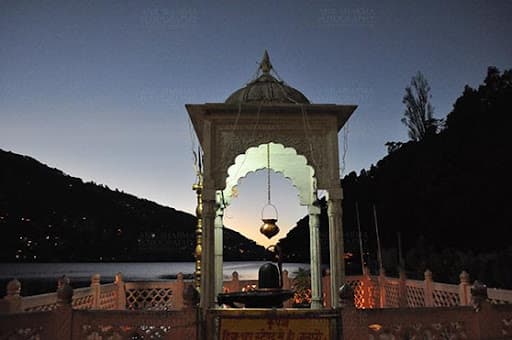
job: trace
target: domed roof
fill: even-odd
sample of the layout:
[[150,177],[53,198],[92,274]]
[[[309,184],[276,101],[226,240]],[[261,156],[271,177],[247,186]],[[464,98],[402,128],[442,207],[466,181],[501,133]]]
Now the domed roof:
[[265,51],[263,58],[258,69],[263,73],[258,78],[252,81],[244,87],[231,94],[225,101],[226,104],[253,103],[258,103],[263,102],[268,103],[291,104],[310,104],[309,100],[299,91],[294,88],[287,85],[284,82],[277,79],[269,73],[272,68],[267,51]]

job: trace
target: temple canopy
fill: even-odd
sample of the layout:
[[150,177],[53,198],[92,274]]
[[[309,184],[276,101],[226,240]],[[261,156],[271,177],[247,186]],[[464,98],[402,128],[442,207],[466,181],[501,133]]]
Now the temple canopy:
[[[311,104],[304,94],[271,75],[273,68],[266,50],[255,80],[235,92],[223,103],[190,104],[186,105],[204,154],[204,163],[202,198],[202,241],[200,245],[201,280],[200,285],[202,311],[215,308],[216,295],[223,292],[223,245],[222,234],[224,210],[234,197],[231,192],[241,178],[258,169],[268,168],[283,173],[299,191],[300,204],[307,207],[309,214],[312,299],[311,308],[322,309],[319,220],[320,212],[317,190],[325,190],[328,204],[330,269],[331,275],[330,294],[331,306],[337,307],[339,302],[336,297],[344,277],[342,212],[341,208],[342,190],[340,185],[339,164],[338,133],[355,109],[356,105],[320,104]],[[273,160],[272,165],[268,162],[269,157]]]

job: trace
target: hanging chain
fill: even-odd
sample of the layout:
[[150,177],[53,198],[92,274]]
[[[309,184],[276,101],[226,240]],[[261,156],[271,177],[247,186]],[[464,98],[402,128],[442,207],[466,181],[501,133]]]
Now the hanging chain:
[[267,202],[270,206],[271,202],[271,193],[270,174],[271,170],[270,169],[270,143],[268,143],[267,146]]

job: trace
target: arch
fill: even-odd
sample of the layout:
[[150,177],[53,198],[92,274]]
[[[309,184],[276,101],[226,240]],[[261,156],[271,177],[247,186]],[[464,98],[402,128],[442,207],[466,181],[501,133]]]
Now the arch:
[[235,158],[235,162],[228,168],[225,187],[223,191],[224,202],[227,206],[235,196],[234,191],[240,179],[244,178],[249,174],[267,168],[267,144],[270,148],[270,168],[276,172],[283,174],[283,176],[291,181],[293,186],[297,189],[300,203],[302,205],[309,205],[313,203],[315,199],[316,185],[315,171],[313,167],[309,165],[305,156],[298,154],[294,148],[290,147],[286,147],[281,144],[270,142],[271,143],[261,144],[257,147],[251,147],[247,149],[245,153],[239,155]]

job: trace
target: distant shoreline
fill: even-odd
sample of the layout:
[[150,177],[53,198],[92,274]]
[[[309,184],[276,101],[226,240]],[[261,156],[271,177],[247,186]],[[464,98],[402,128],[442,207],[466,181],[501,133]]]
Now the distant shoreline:
[[[15,278],[21,282],[21,296],[27,296],[52,292],[56,291],[58,278],[64,275],[68,277],[73,288],[86,287],[90,285],[92,275],[100,274],[101,283],[112,283],[116,274],[121,272],[125,281],[156,281],[175,280],[178,273],[182,273],[185,279],[193,279],[195,267],[195,262],[99,262],[35,263],[31,263],[0,263],[0,296],[4,296],[6,292],[6,286],[9,281]],[[234,271],[238,272],[240,280],[255,280],[260,266],[267,261],[225,261],[224,266],[223,280],[230,280]],[[309,269],[309,264],[297,263],[285,263],[282,268],[289,271],[290,276],[300,268]]]

